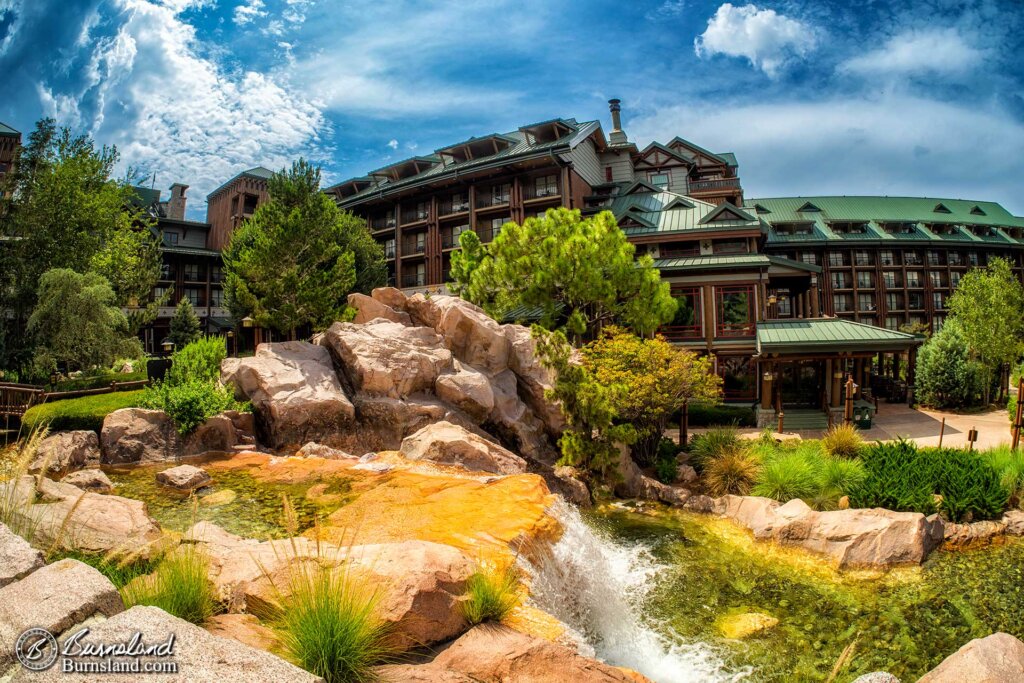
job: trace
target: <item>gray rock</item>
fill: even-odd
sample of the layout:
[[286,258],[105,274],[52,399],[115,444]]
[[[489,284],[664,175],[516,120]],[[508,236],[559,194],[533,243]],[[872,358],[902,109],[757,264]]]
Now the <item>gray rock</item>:
[[1024,536],[1024,511],[1020,510],[1011,510],[1004,514],[1002,521],[1006,526],[1006,534],[1016,536]]
[[[214,635],[199,627],[171,615],[155,607],[136,606],[98,624],[90,625],[90,632],[83,638],[83,642],[94,643],[128,642],[136,632],[141,633],[145,644],[156,644],[164,641],[174,633],[173,661],[177,663],[178,671],[175,675],[158,675],[159,680],[176,683],[190,682],[213,683],[247,683],[287,681],[298,683],[311,683],[323,680],[273,655],[243,644],[235,640]],[[23,670],[15,674],[13,682],[46,682],[62,683],[68,679],[58,666],[41,673],[33,673]],[[122,683],[129,679],[123,674],[89,675],[89,683]],[[165,658],[145,657],[146,662]]]
[[45,467],[49,474],[62,474],[86,467],[94,467],[100,464],[100,447],[98,435],[92,430],[74,430],[76,431],[59,432],[47,437],[40,442],[35,456],[29,467],[29,473],[37,473]]
[[162,411],[137,408],[125,408],[110,413],[104,419],[101,433],[102,463],[113,464],[151,462],[174,460],[178,455],[180,446],[177,431],[170,416]]
[[858,677],[850,683],[900,683],[900,680],[896,677],[886,672],[872,672]]
[[44,564],[41,552],[31,547],[29,543],[2,524],[0,524],[0,588],[20,579],[43,566]]
[[971,640],[957,651],[949,656],[934,669],[923,676],[917,683],[1018,683],[1024,680],[1024,642],[1008,634],[1000,632],[983,638]]
[[84,469],[69,474],[61,479],[61,483],[72,485],[85,491],[89,491],[97,493],[111,493],[114,489],[114,485],[104,472],[98,469]]
[[161,484],[182,491],[192,491],[208,484],[212,481],[211,476],[203,469],[190,465],[182,465],[156,473],[156,481]]

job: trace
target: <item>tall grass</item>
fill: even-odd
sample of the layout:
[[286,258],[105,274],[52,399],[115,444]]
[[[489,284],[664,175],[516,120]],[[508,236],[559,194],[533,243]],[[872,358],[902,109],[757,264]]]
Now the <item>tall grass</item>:
[[821,444],[826,453],[838,457],[853,458],[859,456],[864,446],[864,440],[854,425],[838,424],[830,428],[821,439]]
[[724,452],[705,461],[703,476],[704,485],[710,495],[719,496],[728,494],[741,495],[747,495],[753,486],[760,472],[760,464],[757,458],[738,446],[735,450]]
[[[34,486],[30,489],[21,483],[21,477],[27,474],[30,465],[36,457],[40,444],[49,432],[44,424],[29,429],[26,436],[0,450],[0,522],[7,526],[12,532],[31,542],[41,520],[37,514],[33,514],[31,507],[35,500]],[[43,472],[47,469],[48,463],[43,463]]]
[[794,451],[782,453],[765,461],[752,491],[754,495],[761,496],[784,502],[797,498],[810,500],[820,489],[820,475],[819,464],[802,452]]
[[979,453],[980,457],[990,465],[998,474],[1002,485],[1010,494],[1010,505],[1020,506],[1024,500],[1024,451],[1012,451],[1008,445],[1004,444]]
[[753,494],[785,502],[799,498],[817,510],[828,510],[837,508],[840,497],[847,495],[863,482],[867,474],[860,460],[827,455],[819,442],[805,441],[796,444],[772,447],[763,444],[758,450],[762,461],[762,467],[753,490]]
[[120,591],[126,607],[138,605],[156,606],[177,617],[200,625],[219,610],[213,586],[208,577],[209,557],[193,544],[183,544],[160,561],[154,573],[130,581]]
[[521,599],[519,585],[519,576],[514,564],[503,569],[489,568],[480,568],[467,578],[466,597],[461,604],[462,611],[468,622],[474,625],[489,621],[501,622],[519,603]]
[[706,464],[715,458],[727,453],[733,453],[743,449],[743,444],[738,435],[738,430],[736,426],[721,426],[708,429],[705,433],[694,436],[690,448],[690,462],[698,471],[702,471]]

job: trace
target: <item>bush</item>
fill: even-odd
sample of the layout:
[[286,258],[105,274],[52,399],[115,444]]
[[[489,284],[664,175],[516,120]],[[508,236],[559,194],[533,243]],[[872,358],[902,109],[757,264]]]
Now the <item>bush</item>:
[[783,452],[775,457],[768,459],[763,463],[752,491],[753,495],[766,497],[782,502],[787,502],[794,499],[811,499],[821,490],[821,480],[820,463],[802,451]]
[[477,570],[467,580],[467,588],[466,597],[461,604],[463,614],[469,623],[474,625],[489,621],[501,622],[520,602],[519,577],[514,565],[502,570]]
[[990,465],[999,476],[1001,484],[1010,494],[1010,504],[1020,506],[1024,498],[1024,452],[1011,450],[1009,446],[1005,444],[982,452],[978,455]]
[[389,634],[388,625],[376,614],[380,595],[365,582],[344,569],[330,569],[318,563],[295,563],[291,573],[289,598],[286,602],[277,622],[285,652],[300,666],[330,683],[373,680],[372,667],[387,659],[390,654],[386,641]]
[[841,424],[832,426],[821,439],[821,444],[826,453],[837,457],[852,458],[857,457],[865,443],[854,425]]
[[194,544],[183,544],[174,552],[163,559],[152,574],[140,577],[130,582],[120,590],[126,609],[136,605],[145,605],[158,607],[175,616],[195,624],[201,624],[214,614],[217,609],[214,588],[208,578],[209,560]]
[[1016,416],[1017,406],[1018,402],[1018,398],[1016,394],[1011,393],[1008,397],[1007,403],[1008,419],[1011,421],[1011,427]]
[[690,448],[691,462],[697,471],[702,471],[706,464],[715,458],[724,454],[742,450],[743,445],[740,440],[736,426],[721,426],[710,428],[707,432],[693,436]]
[[749,427],[756,427],[756,417],[752,407],[743,405],[709,404],[693,403],[688,406],[688,424],[692,427],[704,427],[720,425],[733,425]]
[[866,475],[862,464],[856,459],[847,459],[826,454],[820,443],[809,441],[790,446],[786,445],[781,447],[760,443],[754,450],[760,453],[762,467],[753,490],[754,494],[774,499],[784,503],[796,498],[802,499],[812,507],[819,510],[835,509],[841,496],[848,494],[862,482]]
[[710,458],[705,462],[703,477],[705,487],[711,495],[718,496],[729,494],[740,495],[745,495],[749,493],[760,471],[760,465],[756,458],[741,449],[735,449]]
[[979,405],[984,383],[982,367],[975,361],[970,359],[966,342],[959,324],[951,318],[939,332],[930,338],[921,348],[918,358],[915,391],[916,399],[923,404],[940,408],[960,408]]
[[678,475],[679,466],[677,457],[674,455],[666,458],[660,458],[656,461],[654,466],[656,479],[662,483],[671,484],[675,481]]
[[851,501],[858,507],[882,507],[899,511],[913,511],[930,514],[937,510],[954,522],[998,518],[1007,505],[1011,492],[1000,482],[1000,475],[986,459],[960,449],[919,449],[911,442],[901,441],[896,443],[876,444],[865,449],[862,458],[866,473],[865,480],[851,492]]
[[43,425],[49,425],[50,431],[83,430],[101,431],[103,420],[106,415],[118,409],[142,406],[144,390],[116,392],[50,402],[31,407],[25,413],[22,418],[23,425],[31,430]]
[[237,409],[243,410],[248,408],[236,402],[230,390],[213,382],[198,380],[190,380],[180,384],[173,384],[169,382],[159,382],[146,389],[142,401],[143,407],[162,410],[172,418],[179,433],[184,436],[190,434],[210,417],[226,410]]
[[226,341],[223,337],[213,336],[207,336],[188,344],[173,354],[171,366],[164,381],[170,384],[178,385],[194,381],[219,382],[221,362],[227,357]]
[[59,382],[53,387],[53,391],[59,392],[78,391],[109,387],[112,382],[129,382],[144,381],[148,379],[145,369],[139,372],[125,373],[120,373],[112,371],[105,371]]

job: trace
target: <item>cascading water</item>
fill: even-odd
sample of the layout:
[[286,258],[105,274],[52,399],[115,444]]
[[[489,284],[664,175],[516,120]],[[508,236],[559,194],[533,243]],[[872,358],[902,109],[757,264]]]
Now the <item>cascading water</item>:
[[531,599],[534,604],[557,618],[572,629],[581,647],[592,649],[594,655],[611,664],[636,670],[658,683],[720,683],[743,680],[751,672],[731,670],[711,645],[669,639],[656,631],[641,617],[638,606],[652,586],[660,567],[647,550],[639,545],[629,547],[618,545],[602,537],[585,523],[577,510],[560,500],[551,511],[564,527],[559,541],[537,558],[526,562],[526,568],[531,576]]

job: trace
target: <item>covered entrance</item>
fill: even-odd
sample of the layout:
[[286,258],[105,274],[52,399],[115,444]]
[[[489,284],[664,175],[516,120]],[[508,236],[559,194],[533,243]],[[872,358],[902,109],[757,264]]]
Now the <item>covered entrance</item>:
[[824,362],[816,360],[795,360],[780,365],[779,387],[781,402],[784,407],[807,408],[820,408],[823,386]]

